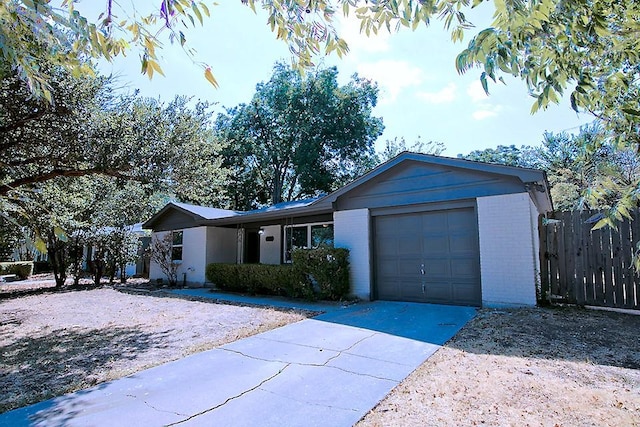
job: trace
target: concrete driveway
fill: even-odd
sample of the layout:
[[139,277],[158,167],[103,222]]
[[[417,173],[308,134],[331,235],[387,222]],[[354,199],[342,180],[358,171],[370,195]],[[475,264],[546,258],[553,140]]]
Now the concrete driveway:
[[424,304],[383,302],[379,301],[336,309],[316,317],[237,341],[212,350],[200,353],[85,390],[5,413],[0,415],[0,426],[110,426],[114,425],[145,426],[178,425],[183,426],[350,426],[355,423],[474,316],[475,308]]

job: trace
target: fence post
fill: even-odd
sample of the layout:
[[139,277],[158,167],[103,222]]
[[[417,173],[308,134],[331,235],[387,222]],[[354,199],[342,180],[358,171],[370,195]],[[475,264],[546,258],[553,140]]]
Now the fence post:
[[548,231],[548,227],[544,222],[545,216],[542,214],[538,216],[538,232],[540,241],[539,250],[540,278],[540,288],[538,297],[540,305],[549,302],[550,289],[549,288],[549,262],[547,249]]

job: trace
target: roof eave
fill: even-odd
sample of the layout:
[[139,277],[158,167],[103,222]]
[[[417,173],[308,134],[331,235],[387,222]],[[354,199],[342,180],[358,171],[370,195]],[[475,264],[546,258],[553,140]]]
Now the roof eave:
[[297,216],[303,216],[317,214],[328,213],[332,213],[332,205],[329,203],[317,205],[314,203],[306,206],[291,208],[279,210],[262,212],[215,219],[205,219],[199,222],[200,225],[206,225],[210,226],[221,225],[230,225],[264,221],[282,218],[287,218]]
[[164,207],[149,219],[142,224],[142,228],[152,229],[155,222],[170,209],[175,209],[183,213],[193,217],[197,221],[204,220],[205,218],[193,212],[183,208],[173,202],[168,202]]

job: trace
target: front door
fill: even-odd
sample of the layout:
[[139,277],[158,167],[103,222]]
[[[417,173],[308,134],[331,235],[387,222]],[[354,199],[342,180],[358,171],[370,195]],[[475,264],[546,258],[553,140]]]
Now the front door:
[[260,263],[260,235],[258,230],[247,230],[246,233],[245,251],[244,262],[247,263]]

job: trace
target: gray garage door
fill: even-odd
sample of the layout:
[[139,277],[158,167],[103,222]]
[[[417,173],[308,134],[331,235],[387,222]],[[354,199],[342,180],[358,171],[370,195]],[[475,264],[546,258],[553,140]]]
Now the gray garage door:
[[474,208],[457,209],[375,217],[375,252],[376,290],[378,299],[466,305],[481,305],[481,293],[477,222]]

